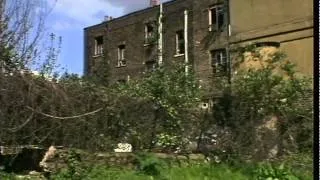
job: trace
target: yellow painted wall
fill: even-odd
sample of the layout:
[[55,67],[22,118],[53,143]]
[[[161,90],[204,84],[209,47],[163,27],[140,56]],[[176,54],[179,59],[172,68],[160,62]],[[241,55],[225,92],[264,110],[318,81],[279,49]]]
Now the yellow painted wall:
[[313,0],[230,0],[230,21],[232,29],[232,32],[236,34],[247,31],[252,31],[258,29],[265,28],[263,27],[269,28],[272,26],[283,23],[287,23],[293,21],[301,19],[312,19],[313,15]]
[[275,42],[280,42],[280,50],[284,52],[289,60],[297,65],[297,66],[296,70],[305,75],[312,76],[313,74],[313,65],[314,59],[313,55],[314,50],[313,43],[313,29],[305,29],[307,30],[298,31],[290,33],[280,34],[282,35],[276,35],[265,38],[260,38],[249,41],[247,41],[240,43],[238,43],[234,46],[241,46],[243,47],[251,43],[262,42],[274,41]]
[[302,39],[286,42],[281,43],[280,48],[281,50],[285,52],[288,57],[289,60],[297,64],[297,70],[306,75],[308,75],[312,76],[313,74],[313,64],[314,60],[313,53],[313,37]]
[[280,48],[288,57],[288,59],[297,65],[297,70],[303,74],[311,76],[313,75],[313,28],[313,0],[234,0],[230,0],[229,3],[230,7],[231,43],[237,46],[244,46],[250,43],[272,41],[280,43]]
[[288,60],[292,62],[298,66],[296,66],[297,74],[311,76],[313,76],[313,64],[314,60],[313,53],[313,37],[309,37],[311,38],[306,38],[284,42],[281,43],[279,48],[273,47],[269,47],[259,48],[258,54],[260,54],[262,58],[262,62],[260,58],[254,56],[253,57],[251,52],[248,52],[244,53],[244,58],[245,56],[244,62],[240,64],[240,69],[245,68],[261,68],[261,67],[266,65],[265,60],[270,59],[275,52],[279,52],[280,51],[286,54],[286,60]]

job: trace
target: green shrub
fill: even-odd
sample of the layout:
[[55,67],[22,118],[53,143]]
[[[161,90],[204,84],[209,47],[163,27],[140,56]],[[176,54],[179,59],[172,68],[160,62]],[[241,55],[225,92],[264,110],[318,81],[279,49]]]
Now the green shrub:
[[3,180],[9,180],[14,179],[14,175],[12,174],[10,174],[0,171],[0,179]]
[[312,180],[313,178],[313,160],[314,162],[313,156],[311,152],[307,153],[304,153],[294,154],[284,157],[282,161],[286,163],[293,171],[293,174],[297,176],[298,178],[308,180]]
[[74,150],[71,150],[68,155],[67,160],[67,168],[60,171],[60,172],[53,176],[54,179],[69,179],[78,180],[83,179],[90,169],[84,165],[81,161],[80,155]]
[[290,169],[283,164],[283,163],[278,166],[273,165],[269,163],[265,163],[267,164],[260,164],[257,168],[255,172],[255,176],[257,180],[299,180],[299,178],[292,173]]
[[[271,151],[271,144],[277,144],[279,148],[275,155],[279,156],[292,153],[310,151],[312,148],[313,132],[313,109],[313,91],[310,77],[299,76],[295,68],[294,64],[287,60],[282,52],[278,52],[268,56],[268,60],[264,60],[259,53],[259,48],[252,53],[257,55],[256,63],[263,64],[261,68],[248,67],[247,69],[235,69],[234,74],[231,79],[231,84],[223,82],[216,83],[224,93],[222,97],[216,101],[212,115],[215,123],[220,126],[230,128],[233,136],[232,141],[227,141],[229,146],[243,156],[247,155],[250,159],[261,160],[270,158],[274,158],[274,155],[270,156],[263,151]],[[276,117],[274,128],[263,128],[267,131],[274,133],[273,137],[270,133],[266,136],[257,128],[265,125],[269,117]]]
[[166,168],[166,163],[162,160],[156,157],[151,154],[145,153],[141,153],[136,156],[136,163],[138,172],[140,172],[147,175],[154,176],[160,176],[162,171]]

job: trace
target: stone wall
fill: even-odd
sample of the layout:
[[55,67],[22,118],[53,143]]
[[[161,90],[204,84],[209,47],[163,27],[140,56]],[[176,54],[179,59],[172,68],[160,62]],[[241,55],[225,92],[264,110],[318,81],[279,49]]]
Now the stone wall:
[[[48,149],[35,146],[22,146],[16,147],[2,146],[2,151],[0,155],[0,164],[1,170],[8,172],[23,173],[25,174],[32,171],[43,172],[47,172],[52,173],[68,167],[68,163],[75,158],[81,163],[88,165],[101,165],[114,167],[131,168],[135,168],[137,164],[137,153],[117,153],[113,152],[101,153],[92,153],[84,151],[77,149],[73,149],[60,147],[56,147],[52,146]],[[184,155],[178,154],[152,153],[153,156],[163,160],[167,160],[171,163],[193,163],[197,162],[201,163],[205,162],[205,156],[201,154],[188,154]]]

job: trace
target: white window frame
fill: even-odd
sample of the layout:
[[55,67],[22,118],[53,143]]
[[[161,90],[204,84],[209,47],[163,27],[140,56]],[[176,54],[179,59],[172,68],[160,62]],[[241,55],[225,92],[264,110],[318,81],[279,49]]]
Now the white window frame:
[[[103,41],[103,36],[97,36],[99,37],[95,37],[95,41],[94,52],[94,56],[101,56],[103,53],[103,48],[104,44]],[[102,40],[102,42],[100,45],[99,42],[101,40]],[[100,39],[101,37],[102,39]]]
[[[219,12],[224,14],[224,8],[223,4],[218,4],[220,5],[215,5],[209,8],[208,11],[209,28],[209,31],[217,30],[216,31],[220,30],[221,27],[219,27]],[[216,16],[215,14],[216,19],[215,20],[216,24],[213,24],[212,14],[214,9],[217,9],[215,10]],[[223,20],[224,22],[224,19]]]
[[118,67],[121,67],[126,66],[125,52],[126,48],[125,45],[119,45],[118,48]]
[[[225,73],[227,73],[228,69],[228,57],[226,49],[218,49],[210,51],[210,63],[212,67],[213,71],[214,74]],[[225,66],[225,71],[221,70],[220,67],[222,67]]]
[[[180,31],[176,31],[176,41],[175,39],[176,47],[176,56],[184,55],[185,54],[184,50],[185,52],[184,43],[185,43],[184,40],[184,31],[182,30],[178,30]],[[179,40],[179,35],[182,35],[182,38],[180,39]],[[180,44],[183,43],[183,46],[181,46],[182,50],[181,48],[180,50]],[[183,51],[183,53],[180,52]]]

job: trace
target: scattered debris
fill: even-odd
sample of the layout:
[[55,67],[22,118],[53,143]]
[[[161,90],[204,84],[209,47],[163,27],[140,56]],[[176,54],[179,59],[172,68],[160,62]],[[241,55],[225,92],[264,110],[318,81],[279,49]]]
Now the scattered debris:
[[43,168],[43,171],[48,172],[50,172],[50,169],[49,171],[47,161],[52,159],[56,154],[56,150],[57,150],[54,146],[50,146],[48,150],[45,154],[43,158],[39,164],[40,167]]
[[118,145],[117,149],[114,149],[114,152],[132,152],[132,145],[127,143],[118,143],[117,147]]

